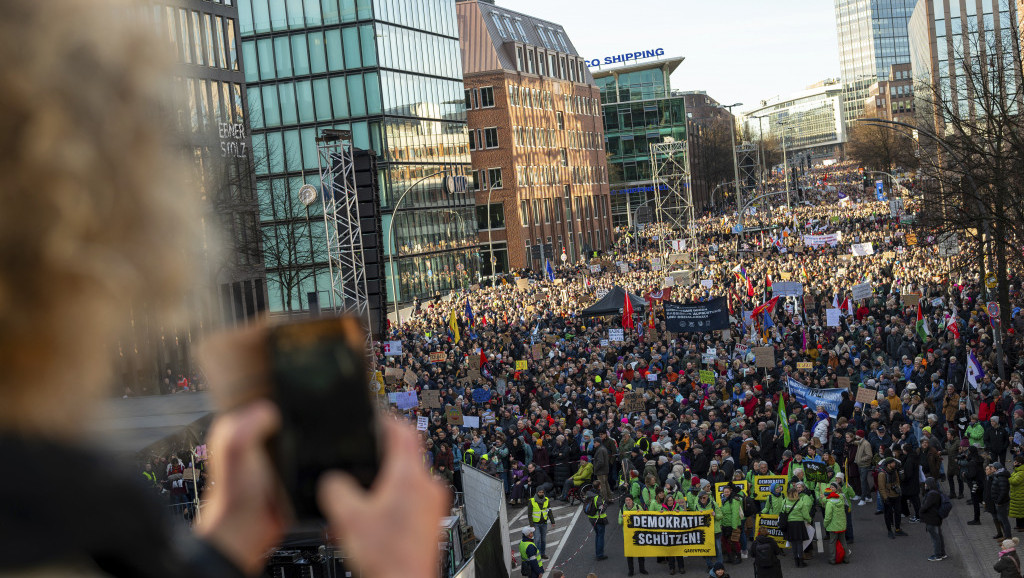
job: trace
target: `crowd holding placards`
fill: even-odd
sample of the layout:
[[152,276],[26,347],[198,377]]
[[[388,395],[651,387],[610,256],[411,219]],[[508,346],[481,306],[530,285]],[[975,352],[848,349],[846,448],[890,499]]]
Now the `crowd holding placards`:
[[[854,541],[849,508],[874,501],[892,538],[905,535],[903,520],[926,523],[935,545],[933,559],[944,558],[938,488],[954,499],[971,495],[975,521],[986,507],[1007,539],[1013,530],[1009,517],[1024,523],[1024,467],[1011,475],[1024,435],[1024,389],[1017,368],[1022,315],[1003,313],[1006,379],[998,378],[994,331],[969,254],[939,259],[933,240],[923,233],[916,239],[872,194],[861,194],[859,184],[805,192],[806,205],[756,216],[756,226],[766,229],[737,242],[735,216],[706,216],[697,223],[698,248],[673,265],[658,249],[664,229],[652,228],[598,258],[555,271],[555,280],[525,272],[520,282],[503,282],[426,304],[387,337],[402,342],[402,355],[378,355],[378,363],[405,379],[388,383],[388,391],[438,391],[433,406],[404,407],[405,414],[425,417],[426,462],[457,489],[463,463],[482,468],[503,480],[510,500],[523,501],[541,486],[565,498],[571,489],[600,479],[602,499],[618,488],[630,496],[630,507],[656,511],[713,508],[719,547],[714,558],[736,562],[752,540],[756,513],[786,514],[785,532],[801,566],[819,514],[834,545]],[[703,302],[726,297],[731,315],[727,330],[672,334],[665,325],[663,302]],[[583,311],[615,286],[643,299],[632,313],[587,318]],[[786,476],[761,500],[735,487],[716,492],[716,484],[771,474]],[[801,295],[773,296],[772,283],[799,283]],[[833,235],[830,243],[806,245],[804,235]],[[1020,301],[1017,273],[1009,280],[1014,308]],[[850,246],[870,243],[874,253],[855,257]],[[431,352],[445,352],[444,362],[430,362]],[[832,394],[834,401],[802,406]],[[847,560],[833,548],[831,562]],[[835,203],[837,193],[851,202]]]

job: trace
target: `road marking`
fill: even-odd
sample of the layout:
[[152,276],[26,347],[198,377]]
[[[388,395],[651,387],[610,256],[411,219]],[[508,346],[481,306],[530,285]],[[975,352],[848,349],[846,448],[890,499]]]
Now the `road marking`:
[[576,511],[562,538],[559,542],[558,546],[555,552],[548,561],[548,567],[553,568],[567,540],[563,539],[571,535],[571,531],[575,526],[579,518],[583,508],[579,506]]

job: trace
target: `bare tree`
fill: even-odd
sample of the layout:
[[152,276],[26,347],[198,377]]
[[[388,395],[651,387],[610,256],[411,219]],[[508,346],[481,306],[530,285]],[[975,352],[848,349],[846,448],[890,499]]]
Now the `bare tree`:
[[916,146],[912,138],[904,133],[892,130],[883,126],[869,125],[857,125],[852,129],[847,146],[847,154],[866,168],[887,173],[892,173],[898,168],[910,170],[917,168],[919,162],[915,154]]

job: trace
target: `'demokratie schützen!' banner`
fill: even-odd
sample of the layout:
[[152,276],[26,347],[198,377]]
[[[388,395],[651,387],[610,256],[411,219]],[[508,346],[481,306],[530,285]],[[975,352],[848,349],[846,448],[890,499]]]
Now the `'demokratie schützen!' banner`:
[[713,511],[656,512],[623,512],[624,555],[628,557],[672,556],[714,556],[716,552]]

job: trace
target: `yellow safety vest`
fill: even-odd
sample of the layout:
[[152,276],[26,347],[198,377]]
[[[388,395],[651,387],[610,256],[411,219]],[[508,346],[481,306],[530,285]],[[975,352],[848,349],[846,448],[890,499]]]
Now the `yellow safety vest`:
[[550,498],[545,497],[542,505],[537,502],[535,498],[531,498],[530,502],[532,506],[531,521],[533,523],[549,523],[549,506]]
[[539,547],[537,548],[535,557],[527,557],[527,548],[532,545],[536,548],[536,546],[533,542],[523,539],[519,545],[519,550],[521,559],[521,563],[525,565],[526,562],[530,560],[535,560],[539,567],[543,568],[543,561],[540,555]]

